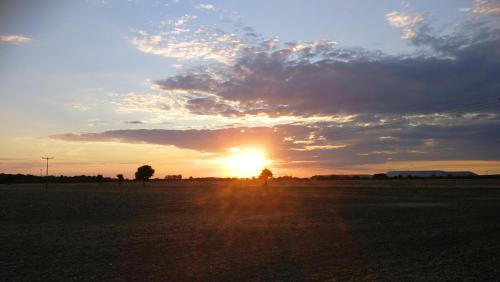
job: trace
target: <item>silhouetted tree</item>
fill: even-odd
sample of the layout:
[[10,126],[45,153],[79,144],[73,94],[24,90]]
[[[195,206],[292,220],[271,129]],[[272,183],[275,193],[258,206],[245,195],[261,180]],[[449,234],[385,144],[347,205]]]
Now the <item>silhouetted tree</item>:
[[117,177],[119,186],[120,185],[121,185],[124,179],[124,178],[123,174],[118,174]]
[[386,179],[389,177],[384,173],[378,173],[373,175],[373,179]]
[[147,165],[143,165],[137,169],[137,171],[135,174],[135,179],[139,181],[143,181],[143,185],[150,177],[152,177],[155,171],[151,166]]
[[273,174],[269,169],[265,168],[265,170],[264,168],[259,176],[259,179],[267,180],[267,179],[272,177],[273,175]]
[[182,175],[166,175],[164,179],[168,181],[181,181],[182,179]]
[[96,180],[98,184],[101,184],[103,181],[104,177],[103,176],[99,174],[99,175],[96,176]]
[[261,180],[265,180],[264,185],[268,185],[267,184],[268,177],[269,178],[273,177],[273,174],[269,169],[265,168],[265,170],[264,168],[259,176],[260,181]]

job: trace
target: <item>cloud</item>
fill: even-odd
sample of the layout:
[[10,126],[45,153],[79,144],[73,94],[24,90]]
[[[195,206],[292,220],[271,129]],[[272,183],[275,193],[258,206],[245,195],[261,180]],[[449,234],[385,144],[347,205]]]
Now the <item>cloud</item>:
[[16,44],[24,44],[28,43],[33,39],[22,35],[0,35],[0,42],[4,42]]
[[[169,31],[151,35],[144,31],[137,31],[136,36],[130,39],[130,43],[136,47],[141,52],[182,60],[211,60],[229,65],[238,55],[244,45],[240,39],[236,35],[223,32],[212,28],[202,27],[195,27],[195,29],[183,27],[184,21],[182,20],[173,21],[173,27]],[[175,25],[181,23],[182,25]]]
[[386,18],[390,25],[399,28],[403,28],[403,34],[402,39],[410,39],[416,36],[415,26],[420,22],[424,20],[423,15],[419,14],[411,16],[397,11],[393,11],[386,14]]
[[88,126],[91,127],[99,126],[102,125],[106,125],[107,123],[98,118],[93,118],[95,119],[89,119],[86,121]]
[[133,92],[123,94],[113,93],[114,101],[112,102],[116,107],[116,111],[121,113],[144,112],[164,112],[169,110],[173,107],[178,107],[179,99],[173,100],[170,96],[163,94],[141,94]]
[[202,3],[195,6],[198,9],[202,9],[209,10],[213,11],[216,10],[215,6],[212,4],[204,4]]
[[500,134],[496,129],[500,124],[500,116],[476,120],[464,118],[463,120],[448,124],[435,124],[428,122],[411,125],[411,120],[398,117],[379,117],[379,122],[373,122],[369,125],[361,125],[369,119],[373,121],[373,117],[361,116],[341,125],[336,123],[324,122],[309,124],[299,124],[279,125],[271,127],[241,127],[195,130],[139,129],[117,130],[98,133],[63,134],[51,136],[55,139],[76,142],[108,142],[141,143],[175,146],[179,148],[218,154],[222,154],[232,147],[247,148],[264,148],[272,160],[290,167],[293,160],[299,168],[302,162],[308,162],[308,167],[325,168],[348,168],[354,166],[369,164],[380,164],[390,161],[426,161],[449,160],[498,160],[500,156],[500,149],[496,144]]
[[186,107],[191,113],[199,115],[213,115],[236,116],[240,116],[243,114],[237,110],[229,104],[223,102],[219,102],[214,99],[208,98],[195,98],[187,101]]
[[[234,147],[260,146],[273,144],[279,139],[278,135],[274,136],[274,131],[270,128],[258,127],[256,128],[233,128],[209,130],[164,130],[158,129],[148,130],[144,129],[134,130],[117,130],[100,133],[66,134],[52,136],[53,138],[61,140],[90,142],[97,141],[104,142],[115,141],[129,143],[144,143],[164,145],[172,145],[179,148],[190,149],[205,152],[224,152],[227,148]],[[267,140],[267,144],[263,144],[262,140]]]
[[273,50],[249,49],[232,65],[221,68],[198,68],[170,77],[156,81],[157,88],[167,92],[177,92],[190,93],[193,97],[186,97],[187,110],[198,115],[217,113],[228,116],[245,116],[266,115],[270,117],[289,116],[305,117],[359,114],[360,113],[410,115],[414,114],[495,112],[499,82],[496,74],[500,72],[500,33],[496,27],[486,24],[471,26],[454,34],[439,35],[424,25],[410,42],[423,50],[419,54],[396,56],[359,49],[338,48],[333,42],[321,41],[310,43],[291,43]]
[[424,19],[422,15],[418,14],[414,16],[409,16],[397,11],[393,11],[391,12],[386,14],[386,18],[391,25],[395,27],[402,27],[413,26]]
[[179,27],[183,26],[192,21],[198,18],[196,17],[198,16],[192,15],[187,14],[185,15],[180,17],[174,21],[172,23],[173,26]]
[[[231,65],[240,57],[244,54],[250,52],[255,52],[258,50],[267,50],[275,48],[279,42],[279,38],[275,37],[268,39],[264,39],[250,27],[244,25],[240,20],[232,19],[225,22],[219,25],[204,25],[196,21],[198,17],[194,15],[185,15],[175,19],[168,19],[161,22],[161,31],[149,32],[142,30],[133,30],[134,34],[128,41],[139,51],[150,54],[181,60],[187,60],[210,61],[227,65]],[[217,13],[222,17],[229,13],[225,10]]]
[[[207,125],[202,129],[187,129],[177,125],[168,129],[133,129],[88,133],[70,133],[51,136],[55,139],[78,142],[115,142],[156,144],[218,154],[223,154],[230,147],[264,147],[281,166],[301,166],[306,162],[309,168],[350,168],[364,165],[406,161],[499,160],[500,149],[496,143],[499,138],[498,90],[500,86],[497,75],[500,71],[500,34],[498,26],[482,20],[468,22],[453,32],[437,31],[423,21],[423,16],[419,14],[408,15],[392,11],[385,16],[390,24],[404,30],[407,40],[417,51],[409,54],[391,55],[359,48],[340,47],[334,40],[320,40],[309,42],[283,42],[276,38],[263,38],[250,27],[242,25],[233,33],[196,25],[196,18],[179,18],[164,22],[169,30],[150,34],[140,30],[131,41],[140,51],[183,60],[200,60],[205,64],[195,67],[184,67],[178,74],[155,81],[153,87],[162,94],[144,94],[130,93],[117,96],[116,106],[123,112],[139,111],[152,112],[176,111],[197,118]],[[216,129],[205,121],[215,117],[230,121]],[[258,118],[279,123],[266,123],[274,126],[250,126],[252,120]]]
[[500,14],[500,1],[496,0],[474,0],[475,4],[474,7],[470,8],[465,8],[459,9],[464,12],[469,12],[475,14]]
[[74,110],[84,112],[88,111],[90,109],[89,105],[84,104],[80,102],[72,102],[68,105]]
[[[263,115],[274,118],[285,116],[297,116],[297,123],[266,128],[254,128],[248,139],[241,137],[241,132],[252,130],[246,127],[195,132],[198,137],[211,144],[193,144],[166,141],[167,144],[220,153],[225,148],[260,143],[273,151],[273,157],[284,166],[301,165],[308,162],[308,167],[329,168],[346,168],[369,164],[408,161],[473,160],[499,160],[500,152],[495,142],[500,136],[495,128],[500,124],[497,101],[498,80],[495,74],[500,73],[500,34],[497,26],[481,21],[469,22],[456,32],[441,34],[422,22],[419,17],[398,18],[392,13],[391,18],[395,26],[414,28],[415,34],[408,42],[418,48],[418,53],[395,56],[356,48],[342,48],[332,41],[277,43],[271,48],[263,42],[243,49],[231,64],[190,69],[178,75],[156,81],[156,87],[168,93],[189,93],[184,104],[187,110],[196,115],[219,115],[244,118]],[[324,121],[300,123],[301,118],[325,117]],[[193,132],[175,131],[160,134],[187,135],[188,140]],[[325,118],[333,116],[348,117],[342,123]],[[162,143],[170,138],[162,135]],[[245,143],[245,139],[256,142]],[[112,136],[117,133],[104,133]]]

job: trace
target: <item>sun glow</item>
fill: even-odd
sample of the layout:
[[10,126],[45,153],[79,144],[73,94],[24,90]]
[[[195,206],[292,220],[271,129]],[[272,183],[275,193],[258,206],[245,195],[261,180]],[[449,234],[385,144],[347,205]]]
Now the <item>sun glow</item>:
[[251,148],[242,149],[235,147],[227,149],[227,151],[231,155],[223,160],[223,164],[227,172],[233,177],[248,178],[253,176],[257,177],[260,173],[270,162],[270,161],[266,159],[264,151],[259,149]]

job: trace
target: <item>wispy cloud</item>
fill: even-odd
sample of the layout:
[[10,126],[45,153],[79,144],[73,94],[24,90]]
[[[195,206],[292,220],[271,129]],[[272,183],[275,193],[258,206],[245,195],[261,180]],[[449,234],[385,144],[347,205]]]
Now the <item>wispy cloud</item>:
[[0,35],[0,42],[6,42],[16,44],[23,44],[28,43],[33,39],[22,35]]
[[[268,48],[275,48],[279,42],[277,37],[270,38],[265,40],[250,27],[246,26],[239,21],[232,19],[219,25],[204,25],[199,22],[197,15],[185,15],[178,18],[165,20],[161,22],[160,31],[150,32],[143,30],[135,30],[133,36],[128,41],[140,51],[145,53],[183,60],[211,61],[228,65],[234,64],[245,52],[255,52],[259,49]],[[225,11],[221,11],[217,13],[221,17],[231,13]]]
[[90,106],[79,102],[72,102],[67,106],[71,107],[71,109],[78,111],[85,112],[89,110],[90,108]]
[[386,14],[386,18],[390,25],[398,28],[402,28],[403,32],[402,38],[406,39],[410,39],[416,36],[416,32],[414,28],[418,23],[424,20],[423,15],[419,14],[412,15],[408,15],[404,13],[396,11],[391,12]]
[[461,11],[468,12],[475,14],[500,14],[500,1],[498,0],[474,0],[475,4],[474,7],[468,8],[464,8],[460,9]]
[[192,15],[187,14],[180,17],[173,21],[172,20],[172,25],[178,27],[184,26],[185,25],[194,20],[198,18],[197,16],[193,15]]
[[86,120],[88,126],[90,127],[94,127],[102,125],[106,125],[107,123],[104,121],[98,118],[93,118],[95,119],[90,119]]
[[165,20],[161,23],[162,31],[151,34],[141,30],[135,31],[135,35],[130,39],[130,43],[136,47],[139,51],[146,53],[183,60],[210,60],[226,64],[232,64],[247,44],[245,38],[234,33],[226,32],[219,28],[194,23],[198,17],[194,15],[185,15],[178,18]]
[[424,19],[422,15],[418,14],[413,16],[406,15],[400,12],[394,11],[391,12],[387,14],[386,13],[386,18],[391,25],[395,27],[402,27],[413,26]]
[[212,4],[201,3],[201,4],[196,5],[195,7],[198,9],[202,9],[214,11],[216,10],[215,6]]
[[150,93],[143,94],[132,92],[123,94],[113,93],[112,95],[114,99],[113,103],[116,107],[116,111],[120,113],[145,112],[151,113],[160,112],[165,112],[171,109],[178,100],[174,100],[170,97],[164,94],[148,94]]

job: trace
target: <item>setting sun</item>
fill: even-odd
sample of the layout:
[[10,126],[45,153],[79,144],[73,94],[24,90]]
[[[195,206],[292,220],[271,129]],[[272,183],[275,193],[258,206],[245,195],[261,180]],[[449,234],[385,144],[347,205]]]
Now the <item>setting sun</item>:
[[241,148],[231,148],[227,150],[231,155],[223,160],[223,164],[226,170],[231,176],[244,178],[249,177],[258,176],[261,171],[269,162],[269,160],[266,160],[265,153],[261,150],[253,148],[239,149]]

